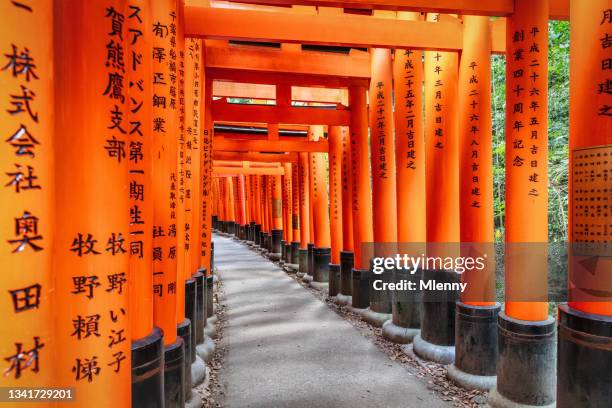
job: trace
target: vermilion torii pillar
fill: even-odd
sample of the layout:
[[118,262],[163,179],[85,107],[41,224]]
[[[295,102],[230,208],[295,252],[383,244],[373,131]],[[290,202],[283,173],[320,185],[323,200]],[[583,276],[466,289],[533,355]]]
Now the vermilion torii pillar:
[[128,212],[130,219],[129,246],[129,299],[132,346],[131,354],[132,366],[132,405],[162,404],[163,398],[163,372],[161,367],[163,362],[162,331],[153,325],[152,256],[153,198],[151,194],[153,190],[153,139],[152,106],[149,102],[152,97],[152,29],[152,11],[150,1],[146,0],[129,1],[127,24],[128,63],[126,67],[128,81],[128,101],[130,130],[129,139],[126,143],[129,147],[129,189],[127,193],[130,201]]
[[177,297],[178,285],[183,286],[177,275],[177,208],[178,204],[177,145],[179,123],[178,118],[178,74],[170,69],[168,62],[171,53],[177,59],[177,27],[178,21],[177,2],[173,0],[163,0],[152,3],[153,60],[152,97],[153,154],[156,159],[153,164],[154,187],[153,191],[154,203],[153,248],[153,278],[154,320],[156,325],[161,328],[164,334],[165,356],[164,384],[165,390],[165,406],[181,406],[184,402],[184,347],[183,338],[177,336]]
[[[322,290],[326,288],[328,280],[330,249],[330,230],[329,205],[327,179],[327,175],[325,169],[325,153],[310,153],[311,165],[312,205],[313,211],[314,233],[314,243],[312,260],[313,262],[313,279],[309,284],[314,288]],[[324,126],[315,125],[311,126],[314,142],[324,137]]]
[[299,268],[299,252],[301,235],[300,237],[300,199],[299,176],[299,166],[297,162],[291,163],[291,188],[292,216],[290,221],[292,229],[291,257],[287,266],[290,272],[297,272]]
[[548,315],[547,290],[548,193],[547,159],[548,45],[548,1],[515,0],[514,14],[507,19],[506,40],[507,55],[506,76],[506,152],[505,287],[505,310],[498,315],[499,355],[497,371],[497,387],[490,392],[489,402],[494,408],[513,404],[536,405],[555,405],[555,320]]
[[467,259],[480,257],[484,265],[483,269],[466,269],[460,277],[467,286],[456,306],[455,351],[455,363],[449,367],[447,376],[463,387],[487,390],[495,386],[497,355],[497,316],[501,306],[495,302],[495,260],[493,210],[493,170],[491,98],[491,36],[488,17],[479,16],[463,16],[464,29],[463,44],[459,72],[458,120],[459,124],[459,163],[461,256]]
[[[423,129],[423,75],[422,50],[395,49],[393,69],[394,87],[394,111],[397,187],[398,253],[418,256],[424,252],[426,239],[425,145]],[[384,323],[382,334],[385,338],[398,343],[408,343],[418,334],[420,326],[421,304],[420,291],[395,291],[392,306],[392,318]],[[399,282],[409,280],[418,285],[423,271],[409,271],[401,269],[395,272],[394,281]],[[420,13],[399,13],[397,18],[415,21],[421,20]]]
[[298,275],[300,278],[305,276],[308,272],[309,263],[308,244],[310,241],[311,228],[310,213],[310,195],[309,197],[310,187],[309,166],[308,153],[300,152],[298,156],[300,208],[300,238],[299,261],[299,270]]
[[349,87],[349,105],[351,108],[350,127],[352,189],[352,206],[354,245],[354,267],[352,271],[352,295],[350,299],[346,299],[355,311],[362,311],[369,306],[369,258],[372,251],[368,249],[364,243],[371,243],[373,239],[372,216],[372,200],[370,186],[370,170],[368,134],[368,118],[366,89],[362,87]]
[[[426,219],[427,257],[454,257],[459,255],[458,247],[459,235],[459,203],[457,121],[456,103],[457,99],[458,55],[453,52],[426,51],[424,68],[425,82],[426,197],[427,203]],[[455,303],[457,295],[453,290],[444,292],[431,290],[423,292],[423,309],[420,335],[414,336],[414,352],[422,358],[446,364],[454,361],[455,323]],[[458,276],[454,270],[445,270],[440,263],[424,267],[423,276],[424,281],[451,282],[458,282]],[[438,15],[427,16],[428,21],[438,21]]]
[[[570,107],[569,226],[570,236],[569,259],[569,302],[559,306],[557,406],[563,408],[582,406],[605,407],[612,399],[612,377],[606,374],[612,364],[612,351],[609,346],[612,342],[612,289],[610,247],[612,237],[610,203],[612,199],[611,179],[612,163],[612,81],[610,77],[611,61],[612,5],[606,0],[586,2],[570,1],[571,34],[570,55]],[[585,202],[596,203],[587,207]]]
[[[374,48],[370,50],[371,66],[371,78],[369,94],[369,106],[372,176],[372,199],[375,204],[373,214],[373,226],[375,247],[374,251],[376,256],[392,256],[396,253],[397,233],[397,217],[395,155],[392,92],[393,86],[391,50]],[[391,308],[390,293],[383,291],[376,291],[372,289],[370,295],[370,308],[363,315],[364,319],[379,327],[390,318]],[[384,275],[375,277],[389,282],[392,271],[386,271]]]
[[338,126],[330,126],[328,134],[329,152],[328,152],[329,196],[330,227],[331,247],[330,259],[328,268],[329,272],[329,288],[328,293],[331,298],[338,294],[340,287],[340,254],[343,244],[343,224],[342,201],[342,129]]
[[[3,135],[0,158],[4,180],[0,194],[3,210],[0,225],[2,236],[0,243],[0,264],[4,272],[0,284],[4,290],[0,299],[0,309],[4,322],[0,331],[0,349],[2,360],[3,386],[12,388],[50,386],[58,386],[54,360],[54,350],[61,343],[54,331],[54,312],[51,295],[55,291],[52,270],[54,239],[54,177],[52,156],[54,140],[53,87],[53,1],[30,2],[28,7],[22,7],[16,2],[5,2],[0,6],[3,22],[0,32],[2,55],[0,63],[0,91],[5,102],[0,118]],[[57,367],[69,382],[73,384],[69,365],[73,360]],[[70,327],[71,315],[62,314],[62,324]],[[124,365],[122,377],[128,381],[129,369]],[[96,79],[99,86],[104,79],[101,72]],[[61,340],[69,341],[69,332]],[[46,406],[40,401],[36,406]]]
[[[130,328],[128,318],[129,225],[128,168],[127,146],[129,138],[127,60],[116,58],[117,54],[109,51],[127,48],[127,1],[94,1],[84,2],[56,1],[54,25],[60,30],[55,37],[55,89],[57,102],[54,116],[56,121],[55,142],[61,149],[55,164],[55,177],[60,180],[55,189],[55,219],[62,221],[56,227],[54,248],[55,292],[57,311],[55,334],[57,346],[52,350],[57,363],[54,386],[75,387],[75,407],[91,406],[91,400],[115,407],[129,407],[131,382],[130,361]],[[23,152],[21,160],[43,159],[50,140],[33,127],[11,146]],[[29,379],[32,369],[44,368],[38,350],[52,343],[42,336],[26,336],[21,336],[21,352],[37,357],[22,375]],[[46,51],[38,47],[31,49],[28,63],[41,63],[40,71],[34,67],[13,78],[29,86],[38,76],[43,82],[48,78],[43,54],[33,54],[34,50]],[[33,213],[25,218],[30,232],[44,234],[45,219],[41,218],[39,230],[32,221],[43,214]],[[31,244],[50,249],[48,240],[29,240],[21,255],[32,252]],[[51,186],[40,184],[49,180],[43,176],[39,179],[29,178],[45,191]],[[42,124],[45,112],[32,106]],[[3,77],[17,69],[20,65],[3,71]],[[172,332],[176,333],[173,314],[170,319]],[[23,49],[17,49],[21,54],[20,64],[25,63]],[[48,169],[36,168],[31,176]],[[33,207],[33,211],[42,211],[41,207]]]
[[[341,179],[342,201],[342,250],[340,253],[340,274],[338,292],[336,296],[336,301],[340,304],[346,304],[352,292],[351,287],[352,268],[354,267],[354,255],[352,201],[352,168],[350,147],[350,132],[349,127],[341,127]],[[347,97],[346,103],[348,106],[348,92],[344,91]]]
[[282,260],[285,264],[291,264],[292,252],[291,244],[294,238],[293,219],[293,189],[294,187],[292,181],[293,172],[291,163],[283,163],[282,166],[284,170],[283,181],[284,209],[285,214],[284,217],[284,238],[285,242],[283,251],[284,257]]
[[272,260],[276,261],[280,259],[281,249],[281,244],[283,233],[282,204],[282,181],[280,175],[269,176],[270,184],[270,196],[271,232],[271,250],[269,255]]

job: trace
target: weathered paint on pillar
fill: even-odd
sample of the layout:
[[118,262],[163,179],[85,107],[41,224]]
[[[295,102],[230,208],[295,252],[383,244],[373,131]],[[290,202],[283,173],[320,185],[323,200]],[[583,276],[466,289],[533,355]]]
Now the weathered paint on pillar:
[[464,257],[479,256],[483,258],[485,266],[482,270],[473,269],[462,274],[462,281],[467,283],[466,291],[461,294],[461,300],[465,303],[477,306],[495,305],[495,265],[493,207],[493,185],[491,91],[491,67],[490,63],[491,45],[491,36],[488,18],[483,16],[463,16],[464,27],[463,48],[460,61],[458,106],[459,138],[460,231],[461,242],[467,246],[461,250]]
[[202,44],[200,39],[187,38],[185,48],[185,103],[186,109],[185,113],[186,151],[186,168],[185,178],[188,183],[186,190],[186,215],[189,226],[185,233],[185,248],[189,255],[189,262],[185,267],[189,275],[193,274],[202,266],[201,259],[201,219],[202,215],[201,184],[201,157],[202,149],[201,138],[202,120],[201,116],[202,90],[202,68],[201,64],[202,52]]
[[301,238],[300,233],[300,204],[299,175],[299,168],[298,163],[291,163],[291,187],[292,195],[291,199],[292,203],[292,215],[291,220],[292,234],[292,241],[295,242],[300,241]]
[[[459,209],[457,117],[456,111],[458,69],[458,54],[453,52],[426,51],[424,71],[425,79],[425,110],[426,122],[425,126],[426,199],[427,204],[426,219],[426,234],[428,243],[450,243],[459,241]],[[437,21],[437,15],[428,15],[428,21]],[[433,252],[427,256],[436,256]]]
[[152,254],[153,201],[150,194],[153,188],[152,181],[153,142],[152,137],[152,107],[149,102],[152,96],[152,66],[151,51],[152,47],[151,8],[149,0],[134,0],[129,2],[127,17],[127,67],[128,88],[129,128],[127,146],[129,146],[129,189],[127,193],[130,201],[128,212],[130,219],[129,248],[129,297],[131,333],[133,339],[140,339],[148,335],[153,328]]
[[342,250],[347,251],[353,251],[353,221],[351,205],[352,205],[352,177],[351,166],[350,143],[350,132],[349,127],[341,127],[341,145],[342,149],[341,154],[341,179],[342,201]]
[[[92,401],[111,407],[129,407],[131,403],[130,335],[128,297],[129,237],[128,154],[129,139],[127,59],[119,59],[117,51],[125,51],[128,45],[126,1],[91,0],[87,2],[55,1],[55,25],[61,31],[55,35],[55,85],[56,97],[55,112],[55,144],[62,147],[55,163],[55,177],[63,182],[56,184],[55,219],[61,220],[56,229],[53,255],[56,286],[55,295],[57,310],[55,335],[58,345],[52,350],[57,363],[52,384],[56,386],[75,386],[76,407],[90,407]],[[28,340],[23,339],[25,352],[36,346]],[[36,134],[37,140],[44,144],[43,135]],[[39,145],[34,143],[33,149],[39,154]],[[41,348],[45,339],[36,342]]]
[[176,77],[174,84],[170,81],[171,72],[167,60],[171,52],[176,53],[176,45],[171,45],[171,39],[174,35],[170,31],[170,27],[177,20],[176,2],[171,0],[153,1],[153,51],[152,100],[153,152],[155,159],[153,163],[154,187],[153,191],[154,203],[153,252],[153,280],[154,318],[155,325],[164,331],[164,344],[168,345],[176,342],[176,315],[177,273],[177,213],[178,175],[177,177],[178,101],[171,94],[171,87],[177,88]]
[[370,184],[370,171],[368,129],[368,119],[366,89],[361,87],[350,87],[349,92],[349,104],[351,109],[350,124],[351,162],[351,172],[353,177],[352,196],[352,206],[354,245],[354,269],[364,269],[370,266],[362,261],[362,244],[372,242],[373,238],[372,217],[372,202]]
[[342,131],[340,126],[330,126],[328,139],[329,147],[329,151],[328,155],[329,159],[329,175],[330,225],[331,247],[331,264],[340,264],[340,252],[343,247],[343,228],[342,205]]
[[394,132],[392,98],[392,67],[391,54],[389,49],[372,48],[371,53],[371,79],[369,95],[371,139],[372,195],[376,203],[373,213],[374,241],[381,243],[390,243],[397,242],[397,212],[396,189],[396,176],[394,142]]
[[[311,170],[312,199],[314,230],[314,243],[316,248],[330,248],[329,209],[329,204],[327,188],[327,176],[325,166],[325,153],[310,153],[311,163]],[[316,125],[312,126],[313,140],[318,140],[323,137],[323,126]]]
[[310,188],[309,165],[308,153],[299,152],[299,182],[300,204],[300,249],[307,249],[307,245],[310,241],[311,228],[310,213]]
[[547,289],[548,193],[547,157],[548,121],[548,69],[548,1],[515,0],[514,14],[507,19],[506,38],[507,57],[506,76],[506,207],[505,232],[506,236],[505,291],[506,298],[505,311],[508,316],[521,320],[539,321],[548,318],[548,302],[523,302],[527,294],[538,294],[545,298]]
[[[395,141],[396,153],[398,242],[422,243],[426,242],[426,207],[425,178],[425,151],[423,105],[423,73],[422,50],[396,49],[393,68],[394,74],[395,108],[394,112],[396,137]],[[419,13],[401,13],[403,18],[414,21],[420,19]]]
[[[580,2],[573,0],[571,4],[570,85],[570,129],[569,148],[570,152],[569,225],[570,241],[576,249],[570,248],[569,306],[574,309],[593,314],[612,316],[612,258],[604,255],[605,244],[612,242],[612,214],[601,200],[607,198],[609,204],[611,198],[612,128],[612,81],[610,73],[612,68],[610,36],[612,32],[612,4],[607,0]],[[595,208],[587,208],[583,203],[588,200],[597,202]],[[600,160],[593,160],[593,157],[608,157],[607,165]],[[604,191],[607,187],[609,195],[595,193],[591,190]],[[594,291],[604,296],[593,296]],[[594,176],[585,176],[592,171]],[[583,244],[590,241],[590,245]]]
[[[54,136],[53,93],[53,1],[28,2],[24,8],[17,2],[3,2],[0,7],[3,23],[1,27],[0,87],[4,108],[0,114],[0,127],[3,131],[0,158],[4,180],[0,194],[3,211],[0,223],[0,266],[4,272],[0,281],[4,290],[0,298],[0,312],[3,317],[3,323],[0,329],[0,351],[2,359],[3,387],[34,387],[55,385],[54,362],[56,339],[53,322],[54,306],[51,296],[55,284],[52,274],[52,253],[54,242],[54,193],[53,152]],[[64,315],[64,324],[70,324],[69,316]]]

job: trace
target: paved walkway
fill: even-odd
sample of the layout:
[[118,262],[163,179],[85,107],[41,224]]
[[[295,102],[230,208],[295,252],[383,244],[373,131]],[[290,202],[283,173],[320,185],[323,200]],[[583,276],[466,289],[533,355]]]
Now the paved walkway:
[[225,406],[229,408],[248,407],[420,407],[448,407],[444,402],[433,395],[422,382],[412,376],[399,364],[392,361],[349,323],[316,298],[275,265],[232,239],[215,236],[215,261],[224,285],[228,323],[224,336],[228,351],[220,378],[225,390]]

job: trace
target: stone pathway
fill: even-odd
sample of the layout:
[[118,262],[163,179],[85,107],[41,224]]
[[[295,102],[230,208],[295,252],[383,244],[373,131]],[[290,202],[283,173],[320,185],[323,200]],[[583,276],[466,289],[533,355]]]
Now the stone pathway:
[[228,350],[220,376],[225,395],[224,404],[227,408],[250,407],[405,407],[433,408],[451,406],[432,394],[421,381],[411,375],[399,364],[391,360],[349,323],[312,295],[271,262],[234,240],[215,235],[215,262],[224,283],[227,324],[224,336],[224,342]]

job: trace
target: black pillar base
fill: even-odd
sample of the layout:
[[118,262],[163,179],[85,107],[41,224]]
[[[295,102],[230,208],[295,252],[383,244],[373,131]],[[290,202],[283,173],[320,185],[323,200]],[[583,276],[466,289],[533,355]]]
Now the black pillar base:
[[270,250],[270,236],[268,233],[264,232],[262,234],[262,247],[264,250],[269,252]]
[[[453,362],[454,356],[455,332],[455,304],[458,298],[457,291],[445,291],[425,290],[423,293],[422,316],[420,338],[433,347],[440,346],[441,362],[448,364]],[[423,281],[435,280],[437,282],[447,283],[449,282],[453,283],[458,282],[458,276],[454,271],[436,270],[423,270]],[[431,354],[420,353],[418,348],[415,344],[415,353],[425,359],[431,359]],[[450,355],[443,349],[450,346],[452,349]]]
[[307,275],[314,276],[314,260],[313,255],[314,247],[314,243],[309,243],[307,244],[308,256],[308,268]]
[[262,244],[261,237],[261,225],[259,224],[255,224],[254,227],[254,236],[255,244],[259,246],[263,245]]
[[205,282],[206,268],[199,268],[193,276],[196,282],[196,316],[194,325],[196,336],[196,344],[202,344],[204,341],[204,332],[203,332],[206,322],[206,290],[204,282]]
[[339,293],[348,296],[352,295],[352,288],[351,279],[352,269],[354,265],[354,253],[347,251],[340,251],[340,282]]
[[283,230],[277,229],[271,231],[271,252],[280,256],[281,252],[281,243],[283,234]]
[[255,242],[255,229],[256,223],[253,221],[252,220],[249,224],[248,229],[248,240],[252,242]]
[[222,233],[226,233],[226,229],[225,222],[226,221],[220,220],[218,222],[218,231]]
[[[390,319],[392,311],[391,293],[387,290],[374,290],[374,281],[377,280],[387,283],[392,282],[394,271],[390,270],[386,270],[381,274],[374,274],[373,271],[370,275],[370,310],[375,313],[384,315],[388,314]],[[383,316],[377,316],[377,325],[381,319],[386,318]],[[383,326],[381,322],[379,326]]]
[[556,367],[555,320],[551,317],[544,321],[526,321],[513,319],[501,311],[498,316],[498,339],[499,355],[497,369],[497,386],[490,392],[488,404],[493,408],[510,406],[555,406],[556,390]]
[[212,228],[213,230],[217,230],[219,229],[218,220],[218,216],[214,216],[214,215],[211,217],[212,221]]
[[329,282],[328,293],[330,297],[334,297],[339,293],[340,285],[340,264],[334,264],[330,263],[328,266],[329,276]]
[[558,306],[559,315],[557,384],[557,407],[562,408],[585,407],[600,408],[609,407],[612,403],[612,376],[609,371],[612,366],[612,316],[594,315],[571,309],[566,303]]
[[208,319],[214,315],[213,302],[213,287],[214,283],[213,279],[214,279],[212,275],[206,276],[206,315]]
[[136,408],[141,407],[163,407],[164,401],[164,383],[163,379],[164,371],[164,358],[163,333],[159,328],[155,327],[149,335],[141,339],[132,341],[131,347],[132,385],[131,383],[132,407]]
[[300,248],[298,252],[299,252],[299,273],[303,274],[307,274],[308,272],[308,249],[304,249]]
[[289,262],[290,263],[294,265],[298,265],[300,261],[299,250],[300,243],[299,241],[295,241],[291,243],[291,258]]
[[284,253],[283,260],[286,264],[290,264],[291,262],[292,256],[292,252],[291,243],[287,243],[286,241],[284,248]]
[[331,256],[331,248],[313,248],[313,255],[314,266],[313,275],[313,281],[318,282],[329,282],[329,264]]
[[184,375],[183,389],[185,402],[191,398],[192,390],[191,365],[191,355],[192,351],[191,344],[191,323],[189,319],[185,318],[182,322],[177,325],[177,336],[183,339],[184,347],[184,357],[183,361]]
[[407,281],[414,282],[416,290],[397,290],[392,293],[392,316],[391,320],[384,323],[382,333],[385,338],[395,343],[404,344],[410,343],[416,335],[420,333],[421,319],[421,315],[422,293],[419,287],[422,274],[422,270],[418,270],[413,274],[403,269],[393,271],[393,282],[398,283]]
[[166,346],[164,352],[164,408],[183,408],[185,401],[184,395],[185,371],[185,355],[183,338],[179,336],[174,343]]
[[495,386],[496,380],[496,369],[498,354],[498,340],[497,317],[501,308],[500,304],[489,306],[473,306],[458,302],[456,306],[455,349],[455,363],[448,369],[448,377],[456,383],[465,388],[474,388],[482,390],[488,390]]
[[371,273],[369,269],[358,269],[352,268],[352,308],[365,309],[369,307],[370,301],[369,295],[370,293],[370,275]]
[[280,260],[281,262],[285,262],[286,254],[286,246],[287,244],[285,240],[283,239],[280,244]]
[[[185,347],[186,351],[186,360],[190,364],[194,363],[196,358],[195,348],[196,346],[196,329],[195,324],[197,317],[197,302],[196,298],[197,294],[196,280],[192,278],[185,281],[185,317],[191,323],[190,338],[190,342],[189,347]],[[190,354],[187,353],[187,348],[189,348]]]

